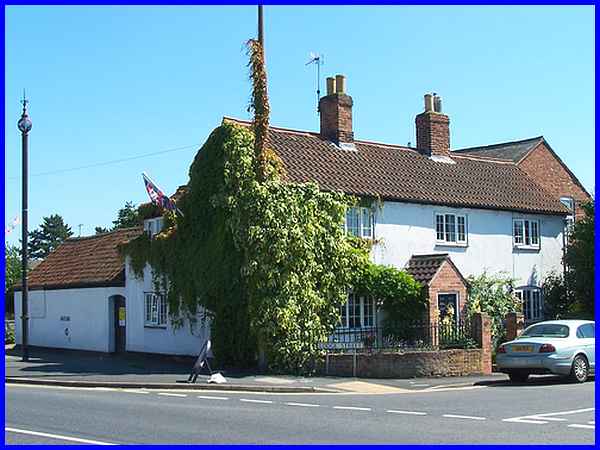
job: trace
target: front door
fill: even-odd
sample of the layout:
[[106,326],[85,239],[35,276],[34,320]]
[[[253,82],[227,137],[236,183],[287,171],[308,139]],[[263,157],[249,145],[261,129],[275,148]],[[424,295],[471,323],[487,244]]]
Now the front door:
[[115,296],[114,304],[115,318],[114,322],[115,324],[115,352],[125,352],[126,344],[126,311],[125,298],[121,296]]
[[442,320],[447,316],[451,316],[452,319],[455,324],[457,323],[458,315],[458,295],[455,293],[449,293],[447,294],[438,294],[438,299],[439,319]]

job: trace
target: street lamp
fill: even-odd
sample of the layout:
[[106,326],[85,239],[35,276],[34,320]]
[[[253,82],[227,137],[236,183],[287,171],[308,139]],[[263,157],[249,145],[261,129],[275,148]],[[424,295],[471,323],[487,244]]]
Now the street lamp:
[[22,135],[22,253],[22,306],[21,311],[22,325],[21,329],[22,343],[22,360],[27,362],[29,358],[28,339],[28,285],[27,280],[28,258],[28,134],[32,127],[32,123],[28,115],[27,110],[28,102],[24,94],[22,102],[23,108],[22,114],[18,122],[18,128]]

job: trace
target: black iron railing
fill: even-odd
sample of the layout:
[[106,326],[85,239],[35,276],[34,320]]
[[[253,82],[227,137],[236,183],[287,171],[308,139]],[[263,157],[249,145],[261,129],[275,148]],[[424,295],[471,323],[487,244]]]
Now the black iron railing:
[[470,321],[462,321],[458,323],[403,322],[389,323],[377,326],[353,329],[345,328],[338,328],[329,338],[326,342],[322,343],[321,347],[329,352],[335,353],[377,351],[406,351],[463,348],[476,348],[477,344],[472,337]]

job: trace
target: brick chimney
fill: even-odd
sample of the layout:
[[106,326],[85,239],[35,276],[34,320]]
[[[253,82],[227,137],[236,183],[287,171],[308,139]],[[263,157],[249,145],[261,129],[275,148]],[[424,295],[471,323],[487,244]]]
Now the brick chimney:
[[435,94],[427,94],[424,96],[425,106],[425,111],[417,115],[415,120],[416,126],[417,149],[422,153],[427,155],[446,156],[450,155],[449,117],[442,113],[442,105],[441,98]]
[[354,139],[352,128],[352,110],[353,102],[352,97],[345,93],[345,77],[337,74],[335,78],[331,77],[327,77],[327,95],[319,100],[320,124],[320,133],[323,138],[331,141],[337,144],[344,143],[352,143]]

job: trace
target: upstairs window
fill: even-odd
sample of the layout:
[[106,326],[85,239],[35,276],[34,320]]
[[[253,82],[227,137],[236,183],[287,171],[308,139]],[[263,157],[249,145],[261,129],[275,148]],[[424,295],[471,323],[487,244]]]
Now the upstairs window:
[[561,197],[560,200],[569,210],[570,214],[565,217],[565,228],[566,242],[568,243],[571,232],[572,232],[575,220],[575,200],[571,197]]
[[166,327],[167,319],[167,306],[166,297],[163,293],[147,292],[145,294],[145,326],[150,327]]
[[369,239],[373,239],[373,215],[371,209],[364,207],[353,207],[347,209],[346,213],[345,230],[348,234],[355,236]]
[[163,217],[156,217],[158,218],[148,219],[144,221],[144,231],[151,237],[152,237],[161,232],[163,227],[164,221]]
[[467,241],[467,219],[465,215],[447,214],[436,213],[436,242],[444,244],[453,244],[466,245]]
[[540,248],[540,239],[539,222],[538,220],[518,219],[513,219],[513,242],[515,247],[524,248]]

